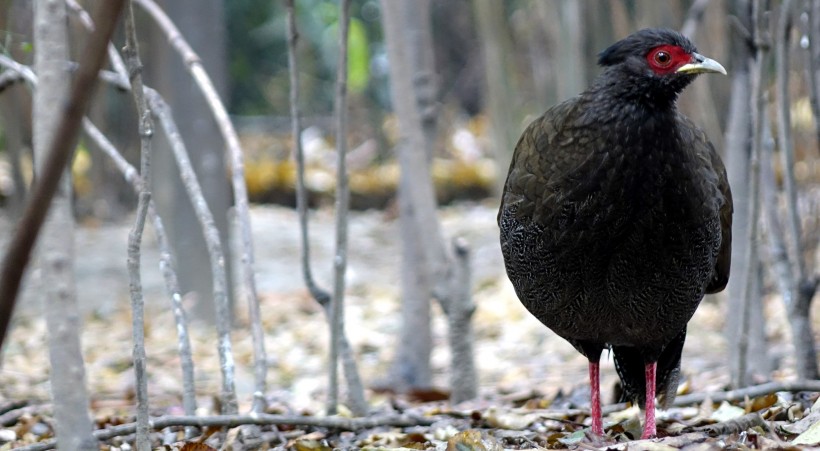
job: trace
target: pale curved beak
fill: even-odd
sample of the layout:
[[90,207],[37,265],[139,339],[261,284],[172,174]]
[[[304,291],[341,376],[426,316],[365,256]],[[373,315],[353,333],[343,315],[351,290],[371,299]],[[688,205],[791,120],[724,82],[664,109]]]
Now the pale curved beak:
[[706,57],[697,53],[693,53],[694,61],[684,65],[677,69],[675,73],[688,74],[713,73],[719,73],[725,75],[727,74],[726,70],[721,64],[714,60]]

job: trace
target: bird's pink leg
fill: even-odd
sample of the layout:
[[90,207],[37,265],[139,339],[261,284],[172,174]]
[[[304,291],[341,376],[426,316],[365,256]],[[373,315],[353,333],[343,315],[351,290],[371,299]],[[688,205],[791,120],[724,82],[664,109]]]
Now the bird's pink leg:
[[599,362],[595,362],[589,361],[589,375],[591,391],[591,407],[592,433],[601,436],[603,435],[602,415],[600,402],[599,371]]
[[656,369],[657,363],[655,362],[645,364],[646,395],[645,408],[645,421],[643,433],[641,438],[646,439],[655,437],[657,433],[656,429],[655,414],[655,395]]

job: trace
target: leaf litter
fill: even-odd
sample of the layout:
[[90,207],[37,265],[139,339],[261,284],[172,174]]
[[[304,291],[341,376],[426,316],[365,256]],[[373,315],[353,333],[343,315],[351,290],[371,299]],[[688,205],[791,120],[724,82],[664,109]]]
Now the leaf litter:
[[[157,431],[153,436],[156,449],[195,451],[219,449],[229,441],[235,449],[291,449],[305,451],[332,449],[425,449],[448,450],[555,449],[687,449],[807,449],[820,444],[815,393],[768,395],[720,406],[710,403],[658,412],[659,440],[629,442],[640,435],[640,411],[634,407],[605,415],[606,437],[591,437],[589,431],[586,360],[530,316],[518,302],[503,273],[495,223],[495,207],[491,202],[454,205],[440,211],[446,236],[464,236],[473,250],[476,352],[481,398],[454,407],[445,401],[406,397],[385,391],[369,391],[372,414],[403,413],[434,420],[431,425],[400,428],[378,427],[349,432],[320,427],[259,426],[255,434],[225,434],[214,428],[201,431],[197,437],[185,439],[181,427]],[[326,381],[327,329],[323,312],[306,293],[293,269],[300,266],[295,212],[284,207],[253,207],[253,224],[262,313],[268,359],[268,413],[322,417]],[[92,411],[98,429],[134,421],[134,382],[124,252],[130,222],[121,223],[78,228],[77,239],[84,253],[77,263],[79,295],[84,318],[82,339]],[[352,213],[347,329],[367,387],[377,387],[388,373],[399,325],[397,222],[385,212],[369,211]],[[34,300],[16,315],[0,368],[0,451],[53,438],[53,419],[49,396],[49,371],[45,324]],[[152,415],[181,415],[181,380],[175,328],[154,259],[144,266],[147,302],[146,347],[148,355],[148,384]],[[693,317],[683,359],[683,392],[721,391],[729,385],[722,331],[725,305],[718,299],[706,299]],[[215,415],[220,384],[215,331],[201,323],[194,323],[190,330],[195,362],[198,415]],[[253,386],[251,339],[244,307],[237,305],[237,325],[232,332],[240,412],[249,410]],[[329,287],[332,251],[332,210],[312,211],[311,233],[314,269],[320,281]],[[446,320],[434,306],[434,391],[447,396]],[[766,425],[714,437],[694,429],[735,419],[759,411]],[[766,299],[774,351],[783,348],[784,324],[778,298]],[[617,378],[610,358],[602,360],[602,393],[611,402]],[[102,449],[130,449],[133,435],[106,440]],[[157,257],[148,238],[143,261]],[[38,282],[35,274],[25,296],[32,300]],[[780,355],[783,368],[789,368],[789,355]],[[782,370],[774,376],[785,379],[795,375]]]

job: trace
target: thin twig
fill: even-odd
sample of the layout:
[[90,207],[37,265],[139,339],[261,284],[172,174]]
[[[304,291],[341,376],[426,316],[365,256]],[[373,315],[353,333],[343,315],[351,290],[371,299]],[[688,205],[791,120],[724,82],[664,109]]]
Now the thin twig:
[[152,112],[159,122],[170,144],[171,149],[180,171],[180,175],[203,231],[209,256],[213,281],[213,294],[216,306],[216,322],[219,342],[218,347],[222,377],[221,397],[222,401],[222,414],[236,414],[237,404],[234,377],[235,371],[230,334],[231,330],[229,310],[226,290],[227,282],[224,253],[213,215],[207,205],[183,141],[172,119],[170,108],[156,91],[146,87],[145,93]]
[[[789,82],[789,48],[793,0],[784,0],[780,9],[775,42],[775,75],[778,136],[778,143],[782,161],[783,181],[786,197],[787,213],[785,218],[789,233],[787,237],[789,241],[789,249],[794,267],[794,277],[802,278],[805,272],[800,243],[801,236],[800,225],[797,209],[797,190],[794,172],[794,149],[792,137],[789,94],[788,90]],[[791,308],[791,304],[787,303],[787,307]]]
[[804,39],[807,39],[808,44],[805,48],[806,58],[806,75],[811,108],[814,120],[816,145],[820,147],[820,87],[818,87],[818,78],[820,78],[820,41],[820,8],[820,3],[815,0],[804,0],[804,13],[806,17],[804,33]]
[[0,54],[0,66],[15,72],[24,78],[31,86],[36,86],[37,82],[37,76],[31,68],[16,61],[5,55]]
[[[354,431],[371,428],[382,427],[401,427],[428,426],[434,423],[436,419],[432,417],[412,416],[402,415],[376,416],[363,418],[290,416],[262,414],[206,416],[166,416],[153,418],[150,423],[153,430],[160,430],[168,427],[181,426],[216,427],[226,427],[231,428],[246,425],[284,425],[321,427],[338,430]],[[136,423],[129,423],[95,431],[94,436],[99,440],[105,440],[120,436],[133,434],[136,429]],[[56,445],[56,441],[51,440],[15,449],[17,451],[42,451],[54,449]]]
[[70,95],[64,106],[59,125],[49,146],[48,156],[36,181],[30,199],[13,235],[2,262],[2,274],[0,274],[0,349],[5,338],[7,329],[16,301],[22,277],[30,259],[30,255],[66,165],[73,153],[81,120],[89,102],[97,79],[97,74],[105,60],[105,51],[116,24],[125,0],[110,0],[100,4],[97,15],[103,24],[91,35],[85,50],[82,54],[80,67],[73,81]]
[[[109,43],[107,49],[109,61],[114,71],[120,78],[123,83],[114,83],[119,89],[127,89],[129,77],[128,72],[122,59],[113,43]],[[69,11],[75,15],[86,30],[90,32],[95,30],[94,22],[92,18],[76,0],[66,0],[66,5]]]
[[[148,208],[148,216],[152,222],[160,254],[160,267],[171,303],[177,329],[178,345],[183,385],[183,409],[186,415],[194,415],[196,408],[194,373],[194,366],[188,329],[188,321],[182,305],[182,297],[169,241],[161,218],[155,209],[152,199]],[[123,175],[126,181],[130,183],[135,192],[139,192],[142,182],[137,171],[122,155],[116,148],[89,119],[85,118],[83,123],[86,136],[92,140],[102,152],[109,156]],[[187,438],[193,437],[195,431],[191,429],[185,431]]]
[[[172,21],[153,0],[133,0],[148,13],[167,36],[170,44],[179,54],[199,89],[203,94],[225,142],[230,158],[232,187],[241,241],[241,261],[243,277],[244,293],[247,298],[254,353],[254,372],[255,382],[253,411],[263,411],[265,406],[267,362],[254,270],[254,258],[248,197],[245,183],[243,154],[237,133],[211,79],[205,70],[198,56],[186,41]],[[223,308],[229,315],[227,303]]]
[[132,2],[129,1],[125,20],[126,44],[124,48],[132,94],[137,112],[140,141],[141,168],[140,172],[142,180],[140,188],[135,224],[129,235],[128,244],[128,264],[132,310],[132,331],[134,343],[133,354],[136,385],[137,417],[136,448],[140,451],[150,451],[151,445],[149,434],[149,404],[147,388],[146,359],[144,329],[144,301],[140,269],[142,236],[151,196],[151,167],[152,141],[154,124],[145,98],[142,77],[143,68],[140,58]]
[[753,398],[779,392],[798,392],[802,391],[815,392],[820,391],[820,380],[795,380],[797,381],[775,382],[771,382],[739,389],[726,391],[705,393],[695,393],[679,396],[674,401],[674,406],[682,406],[699,404],[708,399],[715,403],[738,401],[747,398]]
[[7,89],[17,83],[25,80],[25,78],[20,74],[14,71],[5,71],[0,74],[0,93],[4,92]]
[[790,112],[789,85],[789,67],[790,37],[792,22],[793,0],[784,0],[781,6],[775,42],[776,102],[778,133],[785,199],[785,211],[784,220],[787,231],[783,239],[788,243],[785,247],[788,254],[784,263],[790,268],[784,276],[789,279],[780,285],[786,288],[781,290],[789,321],[797,365],[798,378],[809,379],[818,377],[817,361],[810,315],[811,303],[815,290],[808,291],[802,290],[809,278],[804,260],[804,246],[798,204],[798,189],[794,171],[795,159]]
[[685,431],[700,432],[706,432],[709,436],[714,437],[739,433],[757,427],[761,427],[767,431],[769,429],[765,421],[761,416],[759,412],[753,412],[748,414],[722,422],[698,427],[685,429]]
[[338,376],[339,338],[344,332],[344,301],[345,275],[347,263],[347,239],[349,196],[346,165],[347,141],[347,58],[350,0],[341,0],[339,10],[339,54],[336,85],[336,112],[337,126],[336,135],[337,157],[336,211],[335,256],[333,261],[334,275],[333,299],[331,304],[330,325],[329,381],[327,405],[327,414],[336,414],[338,402]]
[[288,19],[288,53],[290,88],[291,133],[293,142],[297,173],[296,199],[300,224],[302,256],[301,260],[303,276],[308,290],[313,298],[322,306],[329,304],[331,294],[317,285],[313,277],[310,260],[310,245],[308,229],[308,195],[305,180],[305,171],[304,154],[301,139],[301,115],[299,107],[299,84],[296,46],[299,36],[296,26],[293,0],[286,0]]
[[[305,171],[304,156],[300,138],[301,132],[299,105],[298,65],[296,55],[296,45],[299,35],[296,27],[293,0],[287,0],[286,5],[288,13],[288,52],[290,84],[290,99],[292,135],[297,171],[297,182],[296,191],[302,253],[301,258],[302,273],[307,289],[311,295],[322,308],[330,322],[330,294],[325,290],[317,285],[313,277],[310,260],[310,252],[308,226],[308,198],[304,175]],[[354,354],[345,334],[340,335],[340,355],[348,390],[348,406],[354,414],[363,416],[366,412],[367,407],[364,397],[364,391]]]

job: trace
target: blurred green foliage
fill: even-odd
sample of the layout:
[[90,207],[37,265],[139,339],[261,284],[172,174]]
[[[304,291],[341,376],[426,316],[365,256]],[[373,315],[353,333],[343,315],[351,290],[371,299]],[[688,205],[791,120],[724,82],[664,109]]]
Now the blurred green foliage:
[[[287,21],[285,1],[255,0],[232,0],[226,2],[228,25],[231,113],[242,115],[287,115],[289,110],[288,100]],[[299,39],[297,46],[302,107],[306,114],[330,114],[333,108],[335,74],[338,55],[338,0],[295,0]],[[386,99],[386,75],[381,77],[373,62],[383,58],[383,45],[378,44],[382,39],[378,0],[353,0],[351,6],[351,20],[348,44],[349,60],[348,84],[352,95],[360,94],[377,99]]]

